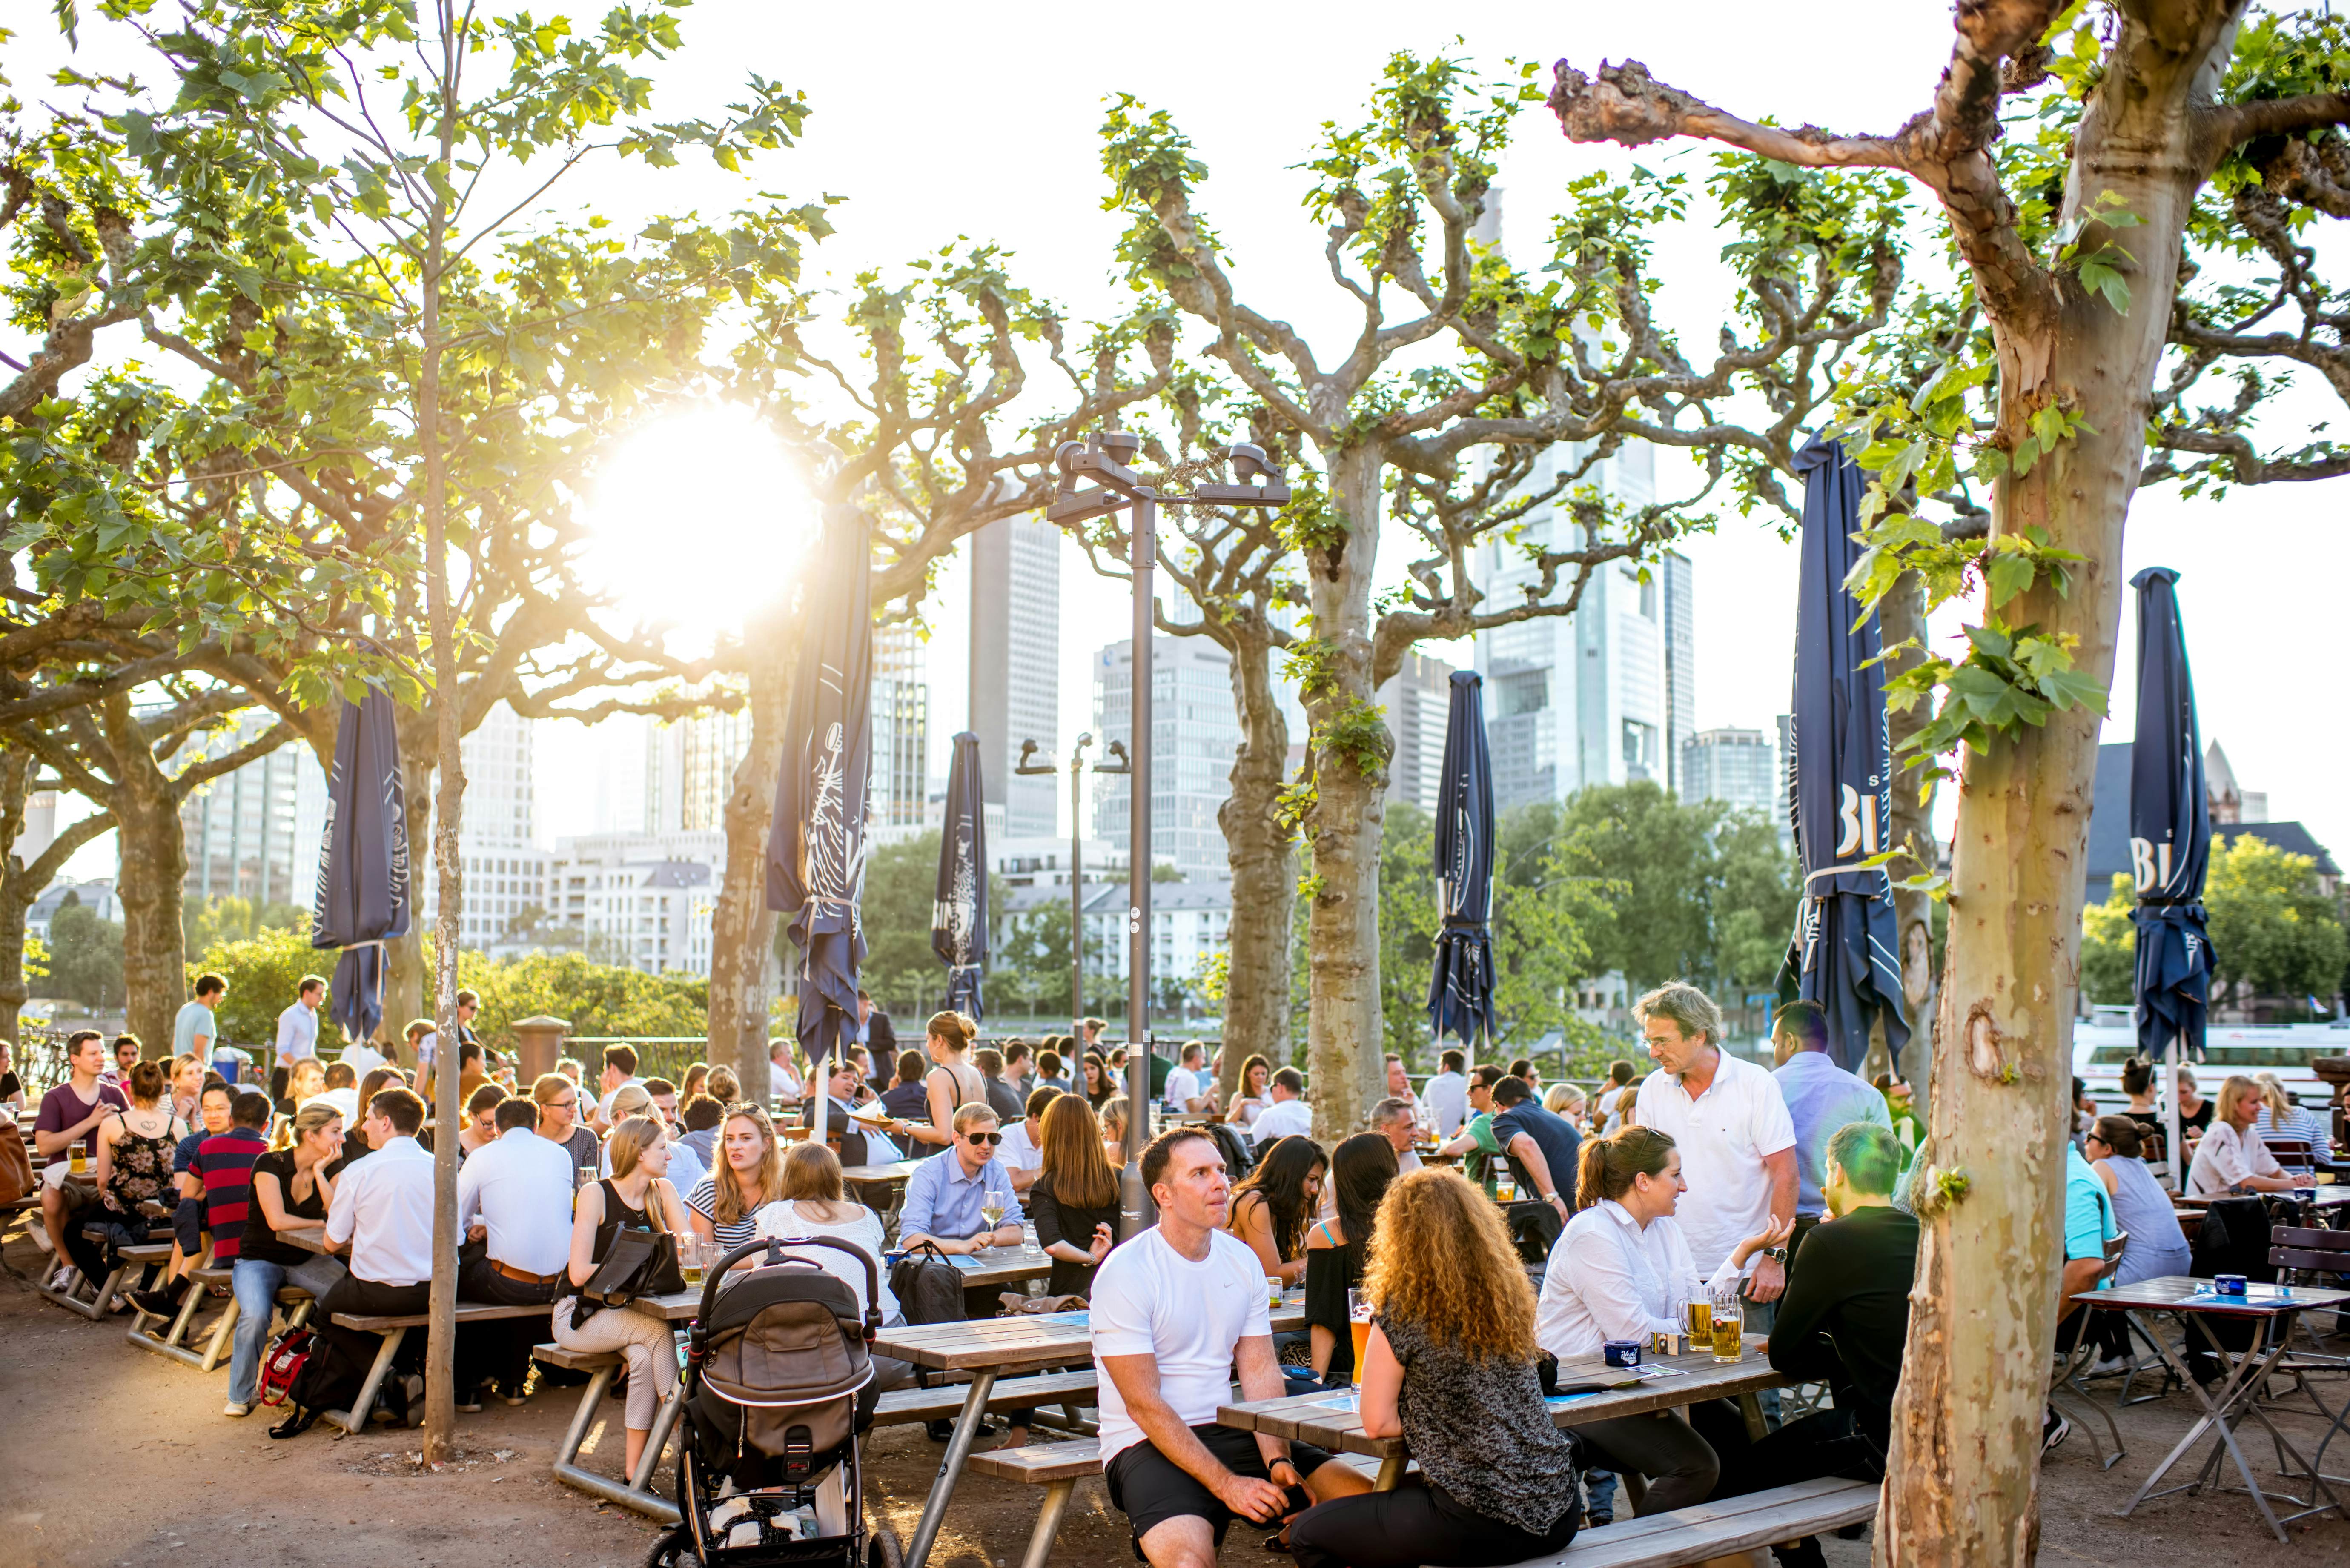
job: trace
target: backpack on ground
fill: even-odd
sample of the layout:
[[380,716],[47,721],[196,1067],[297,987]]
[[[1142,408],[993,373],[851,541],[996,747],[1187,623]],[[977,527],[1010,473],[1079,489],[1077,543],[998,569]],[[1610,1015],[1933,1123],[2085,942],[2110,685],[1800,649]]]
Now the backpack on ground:
[[303,1362],[287,1386],[287,1402],[299,1411],[315,1412],[350,1408],[364,1384],[368,1369],[338,1338],[314,1335],[304,1355]]
[[263,1357],[259,1383],[259,1403],[274,1406],[290,1403],[293,1389],[311,1355],[315,1339],[312,1331],[306,1327],[291,1327],[280,1332],[269,1344]]

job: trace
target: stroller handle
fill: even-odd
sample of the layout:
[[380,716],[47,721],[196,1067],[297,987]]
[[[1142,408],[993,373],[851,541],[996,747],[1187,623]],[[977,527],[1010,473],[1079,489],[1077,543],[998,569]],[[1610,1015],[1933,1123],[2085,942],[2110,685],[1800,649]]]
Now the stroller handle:
[[714,1309],[716,1292],[727,1272],[753,1255],[764,1253],[765,1266],[798,1262],[813,1268],[818,1266],[809,1260],[786,1256],[785,1248],[822,1247],[843,1252],[862,1263],[867,1278],[865,1338],[869,1345],[877,1336],[881,1325],[878,1304],[879,1278],[878,1262],[865,1249],[832,1237],[814,1236],[794,1239],[769,1237],[756,1239],[733,1249],[707,1271],[695,1337],[699,1339],[699,1324],[707,1322]]

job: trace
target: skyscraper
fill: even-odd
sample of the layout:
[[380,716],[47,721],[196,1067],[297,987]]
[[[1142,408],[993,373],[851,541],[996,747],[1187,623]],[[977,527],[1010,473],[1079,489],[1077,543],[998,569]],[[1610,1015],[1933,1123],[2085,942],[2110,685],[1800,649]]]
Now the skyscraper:
[[915,835],[922,829],[928,784],[928,688],[923,644],[910,625],[878,626],[873,632],[872,742],[868,800],[873,829],[882,843]]
[[[1189,876],[1225,875],[1230,861],[1217,813],[1230,793],[1230,772],[1241,735],[1232,693],[1230,656],[1206,638],[1161,636],[1153,639],[1152,853],[1155,860],[1171,861]],[[1131,742],[1132,643],[1121,640],[1103,648],[1095,658],[1096,732],[1104,742]],[[1127,777],[1097,774],[1094,780],[1095,835],[1118,846],[1128,842],[1130,794]]]
[[[500,701],[462,742],[462,763],[467,783],[458,840],[464,870],[464,905],[460,940],[465,947],[489,949],[515,937],[516,918],[528,909],[548,910],[547,853],[536,846],[534,753],[535,724]],[[423,849],[413,861],[427,924],[437,919],[438,878],[433,867],[429,825]]]
[[[258,907],[270,904],[307,905],[313,891],[323,815],[306,840],[302,830],[303,772],[313,773],[316,801],[324,803],[324,772],[307,745],[290,742],[199,787],[182,804],[181,815],[188,867],[185,892],[203,898],[241,897]],[[178,763],[182,767],[231,752],[259,738],[278,722],[273,713],[256,708],[244,712],[226,727],[192,736]]]
[[1786,818],[1784,780],[1776,746],[1760,731],[1721,727],[1691,735],[1682,745],[1678,794],[1687,804],[1712,799],[1742,809],[1758,810],[1777,822]]
[[1016,777],[1013,773],[1023,740],[1035,739],[1042,752],[1057,756],[1066,748],[1058,732],[1059,534],[1038,517],[1020,516],[992,523],[972,535],[972,633],[969,680],[969,728],[980,737],[985,801],[1004,808],[1004,835],[1015,838],[1048,836],[1056,832],[1058,791],[1051,776]]
[[[1693,574],[1688,558],[1670,551],[1654,564],[1609,563],[1594,571],[1573,616],[1539,618],[1483,631],[1475,639],[1477,669],[1485,676],[1487,720],[1497,807],[1565,797],[1586,786],[1650,780],[1671,791],[1678,774],[1679,742],[1694,730]],[[1488,603],[1513,602],[1539,575],[1516,547],[1496,539],[1478,547],[1471,567]],[[1636,442],[1595,469],[1587,481],[1606,497],[1629,506],[1653,500],[1652,456]],[[1554,505],[1530,513],[1521,536],[1527,546],[1568,540],[1576,525]],[[1571,450],[1546,452],[1527,481],[1529,489],[1551,484],[1561,463],[1577,461]]]
[[1408,801],[1432,814],[1437,808],[1450,710],[1450,677],[1454,668],[1440,660],[1414,651],[1407,653],[1400,670],[1376,692],[1375,704],[1385,711],[1385,722],[1394,740],[1388,797],[1388,802]]

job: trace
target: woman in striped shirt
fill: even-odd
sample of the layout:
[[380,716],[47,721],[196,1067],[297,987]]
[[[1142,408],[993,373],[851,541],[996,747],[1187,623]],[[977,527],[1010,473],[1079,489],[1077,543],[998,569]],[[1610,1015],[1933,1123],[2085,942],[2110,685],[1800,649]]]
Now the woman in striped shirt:
[[687,1198],[693,1230],[728,1251],[756,1238],[756,1210],[781,1196],[781,1160],[777,1140],[767,1114],[756,1106],[743,1104],[729,1106],[721,1131],[719,1161]]

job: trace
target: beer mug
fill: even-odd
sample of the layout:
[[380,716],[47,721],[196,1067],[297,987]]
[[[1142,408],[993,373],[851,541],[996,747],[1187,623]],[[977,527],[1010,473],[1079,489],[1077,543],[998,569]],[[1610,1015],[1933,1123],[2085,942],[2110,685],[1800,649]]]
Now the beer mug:
[[1711,1351],[1713,1340],[1712,1305],[1710,1298],[1700,1296],[1682,1303],[1681,1319],[1690,1352]]
[[1711,1339],[1714,1361],[1723,1364],[1735,1363],[1742,1359],[1742,1346],[1743,1299],[1742,1293],[1742,1281],[1733,1282],[1712,1292],[1711,1299]]

